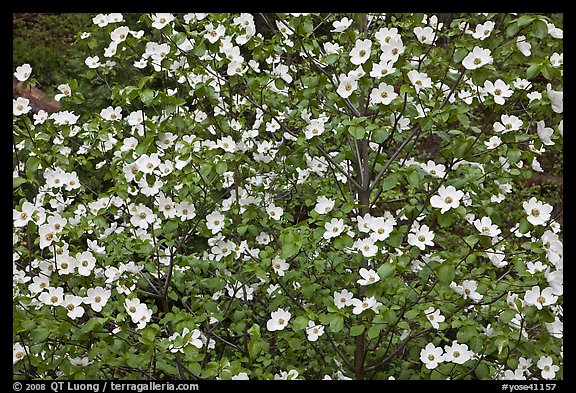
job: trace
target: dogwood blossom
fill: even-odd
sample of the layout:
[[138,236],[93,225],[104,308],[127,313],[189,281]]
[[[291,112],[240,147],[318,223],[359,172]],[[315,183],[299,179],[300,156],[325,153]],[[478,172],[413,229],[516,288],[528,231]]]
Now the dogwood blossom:
[[439,327],[439,323],[443,322],[445,321],[445,317],[441,314],[440,310],[437,310],[432,306],[430,307],[424,311],[426,317],[431,323],[433,328],[438,329]]
[[541,374],[542,378],[550,380],[554,378],[556,374],[559,370],[559,366],[553,364],[553,359],[549,356],[542,356],[537,363],[537,367],[541,370]]
[[370,57],[372,41],[370,39],[366,39],[362,40],[358,39],[355,44],[355,47],[351,50],[350,55],[350,59],[351,63],[355,65],[359,65],[365,63],[368,59]]
[[440,186],[438,190],[438,195],[434,195],[430,198],[430,202],[433,207],[441,209],[442,214],[451,209],[456,208],[460,205],[460,201],[464,195],[463,191],[458,190],[453,186]]
[[444,361],[444,350],[440,347],[435,347],[433,343],[428,343],[420,352],[420,359],[423,364],[424,362],[426,369],[435,369],[438,365]]
[[550,287],[548,287],[543,290],[541,290],[539,286],[534,286],[529,290],[527,290],[524,297],[524,301],[529,305],[534,305],[539,311],[545,306],[555,304],[559,297],[553,294],[554,290]]
[[283,330],[287,325],[291,317],[291,313],[281,308],[279,308],[271,313],[271,317],[268,321],[266,326],[269,331],[274,331]]
[[26,81],[30,76],[32,72],[32,68],[28,62],[17,67],[16,68],[16,72],[14,72],[14,76],[21,82]]
[[377,283],[380,279],[379,274],[378,276],[377,272],[372,269],[360,268],[359,273],[360,274],[362,278],[357,280],[357,283],[361,285],[369,285]]
[[527,219],[531,224],[536,226],[541,225],[545,225],[551,217],[551,213],[553,209],[552,206],[543,202],[539,201],[534,197],[533,197],[528,201],[523,202],[523,207],[525,211],[528,215]]
[[471,70],[479,68],[487,64],[492,64],[493,60],[490,49],[484,49],[477,46],[463,59],[462,64],[467,70]]
[[433,241],[435,234],[431,231],[427,225],[422,225],[415,227],[413,226],[408,236],[407,240],[410,245],[418,247],[422,252],[426,246],[435,246]]

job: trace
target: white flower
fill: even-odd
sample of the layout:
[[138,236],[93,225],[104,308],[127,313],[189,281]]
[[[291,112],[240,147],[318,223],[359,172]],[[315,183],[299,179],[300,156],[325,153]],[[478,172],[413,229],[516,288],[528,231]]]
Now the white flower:
[[212,231],[212,234],[215,234],[221,231],[224,226],[225,222],[225,216],[223,216],[220,212],[216,211],[215,211],[210,214],[206,216],[206,218],[207,228]]
[[340,219],[332,218],[330,222],[326,222],[324,226],[326,230],[323,235],[324,238],[328,240],[329,239],[334,238],[338,236],[343,232],[344,228],[344,223],[343,219]]
[[531,54],[531,44],[526,40],[526,36],[522,35],[521,35],[516,38],[516,46],[519,51],[526,57],[530,56]]
[[100,60],[98,56],[91,56],[93,57],[88,57],[85,59],[85,63],[88,67],[92,69],[97,68],[101,65]]
[[432,27],[427,26],[423,28],[419,26],[413,29],[413,31],[420,43],[427,44],[432,44],[434,40],[435,36],[435,33]]
[[38,298],[43,304],[54,306],[58,306],[62,305],[64,298],[63,288],[59,287],[51,287],[44,291],[40,294]]
[[22,64],[22,65],[17,67],[15,72],[14,75],[18,80],[22,82],[27,80],[30,76],[32,71],[32,67],[28,64],[27,63],[26,64]]
[[243,372],[241,372],[236,375],[231,376],[231,380],[248,380],[250,379],[247,373]]
[[318,119],[314,119],[310,121],[305,130],[305,136],[308,140],[320,135],[325,131],[324,124],[324,122]]
[[324,326],[322,325],[316,325],[314,321],[309,321],[308,323],[308,327],[306,328],[307,338],[308,340],[313,342],[318,340],[318,338],[324,334]]
[[381,82],[377,88],[372,89],[370,96],[370,103],[375,104],[380,104],[387,105],[391,103],[393,99],[399,95],[394,91],[394,86]]
[[81,253],[77,253],[75,257],[77,264],[76,266],[79,274],[83,276],[89,276],[92,272],[95,266],[96,260],[92,253],[90,251],[86,251]]
[[501,145],[502,141],[498,136],[492,136],[489,140],[484,142],[488,149],[494,149]]
[[430,200],[431,205],[436,208],[440,208],[442,214],[451,209],[456,208],[460,205],[460,201],[465,194],[461,191],[456,189],[452,186],[445,187],[441,185],[438,190],[438,195],[433,195]]
[[420,164],[421,168],[430,175],[437,178],[441,178],[444,177],[445,173],[445,165],[441,164],[437,164],[433,161],[432,160],[428,160],[428,162],[424,164],[424,163]]
[[286,327],[291,316],[290,312],[286,311],[280,308],[271,313],[271,319],[269,319],[266,326],[269,331],[273,331],[282,330]]
[[539,286],[533,286],[532,289],[526,291],[524,298],[524,301],[529,305],[533,305],[539,310],[546,306],[550,305],[555,304],[558,299],[558,297],[552,293],[554,293],[554,288],[548,287],[541,291]]
[[443,322],[445,321],[445,317],[441,314],[440,310],[437,310],[432,306],[430,307],[424,311],[425,314],[427,319],[431,322],[433,328],[438,329],[439,327],[439,323]]
[[18,342],[17,342],[13,344],[13,365],[15,364],[26,356],[29,351],[27,346],[23,346]]
[[550,57],[550,62],[553,67],[559,67],[563,65],[563,54],[553,53]]
[[559,366],[553,364],[553,359],[549,356],[542,356],[537,363],[538,368],[541,370],[541,374],[542,378],[547,379],[554,379],[555,375],[559,370]]
[[85,312],[84,308],[80,306],[83,302],[83,298],[79,296],[67,294],[63,301],[62,306],[67,309],[67,315],[72,319],[79,318],[83,316]]
[[487,64],[492,64],[493,60],[491,56],[491,51],[488,49],[484,49],[477,46],[463,59],[462,64],[466,69],[471,70],[479,68]]
[[318,197],[316,205],[314,209],[318,214],[326,214],[330,212],[333,208],[335,204],[335,201],[324,196],[319,196],[321,197]]
[[106,108],[101,110],[100,115],[103,119],[111,121],[114,121],[122,119],[122,116],[121,111],[122,111],[121,107],[118,107],[114,108],[110,106]]
[[170,13],[157,13],[151,17],[153,24],[152,22],[152,26],[156,29],[161,29],[174,20],[176,18]]
[[410,70],[407,75],[410,81],[415,88],[416,92],[418,92],[422,89],[428,88],[432,88],[432,81],[430,77],[425,73],[418,72],[417,70]]
[[490,237],[494,237],[500,234],[501,232],[497,225],[493,224],[490,217],[483,217],[474,221],[474,225],[481,235],[489,236]]
[[493,82],[486,80],[484,84],[484,92],[492,95],[495,103],[501,105],[505,105],[505,98],[512,96],[513,92],[510,88],[510,86],[500,79]]
[[412,227],[411,231],[408,235],[407,240],[410,245],[418,247],[422,252],[426,246],[434,246],[432,239],[434,238],[435,234],[431,231],[427,225],[422,225],[419,227]]
[[156,217],[152,210],[144,205],[140,204],[136,206],[134,206],[129,210],[132,214],[130,221],[130,223],[136,227],[139,227],[143,229],[147,229],[149,225],[155,221]]
[[362,253],[364,257],[373,257],[377,254],[378,250],[378,246],[376,246],[373,239],[369,237],[364,239],[359,239],[354,242],[353,247],[358,250]]
[[351,58],[350,60],[352,64],[358,65],[362,64],[366,62],[370,56],[372,43],[370,39],[366,39],[362,40],[358,39],[356,42],[355,47],[351,50],[350,54]]
[[389,237],[393,230],[396,222],[393,218],[389,217],[371,217],[368,223],[371,230],[370,237],[373,241],[381,241],[385,240]]
[[425,348],[420,351],[420,359],[425,365],[427,369],[433,369],[437,367],[439,363],[444,362],[444,355],[443,351],[441,347],[435,347],[433,343],[428,343]]
[[489,37],[491,33],[495,26],[495,23],[492,21],[487,21],[483,24],[478,24],[475,29],[474,34],[473,32],[472,37],[476,39],[483,40]]
[[536,226],[541,225],[545,225],[550,218],[553,209],[551,205],[538,201],[534,196],[528,201],[523,202],[523,207],[528,215],[527,219],[531,224]]
[[360,268],[359,272],[362,278],[357,280],[357,283],[364,286],[370,285],[376,283],[380,280],[380,278],[376,271],[372,269]]
[[333,27],[335,27],[330,31],[333,32],[340,33],[346,30],[352,24],[353,20],[346,17],[345,17],[340,20],[341,21],[336,21],[332,22]]
[[353,294],[346,289],[344,289],[340,292],[334,292],[334,303],[336,307],[340,309],[346,306],[348,306],[352,305]]
[[277,206],[272,203],[266,207],[266,212],[268,213],[269,217],[275,220],[280,220],[283,214],[283,208]]
[[508,262],[504,260],[506,255],[502,251],[496,252],[490,248],[486,250],[486,254],[488,258],[495,267],[500,268],[505,267],[508,263]]
[[563,92],[561,91],[556,91],[552,90],[551,85],[549,82],[547,85],[547,94],[551,104],[552,108],[552,110],[556,113],[563,113]]
[[27,114],[32,108],[29,104],[29,99],[21,97],[16,98],[18,99],[13,99],[13,115],[15,116],[19,116],[23,114]]
[[523,124],[523,121],[517,117],[513,115],[509,115],[503,114],[500,122],[495,122],[493,125],[494,131],[500,133],[507,133],[507,132],[520,130],[520,128]]
[[92,310],[99,313],[106,304],[108,300],[111,295],[111,290],[103,288],[98,286],[98,287],[88,289],[86,297],[84,297],[84,303],[91,306]]
[[287,271],[290,265],[285,261],[278,256],[276,256],[272,261],[272,265],[274,272],[280,276],[284,276],[286,269]]
[[563,323],[559,318],[558,316],[555,316],[555,320],[551,323],[545,323],[546,328],[551,336],[556,338],[560,338],[560,340],[563,336]]
[[345,76],[340,79],[340,83],[338,89],[337,87],[337,92],[340,96],[344,98],[348,98],[357,88],[358,87],[357,80],[354,76]]
[[378,313],[377,307],[381,305],[381,303],[376,301],[375,297],[373,296],[369,298],[365,297],[361,300],[354,298],[350,300],[352,306],[354,307],[352,312],[356,315],[360,314],[364,311],[370,309]]
[[461,289],[461,293],[464,297],[465,298],[469,298],[475,301],[479,301],[482,300],[483,296],[484,295],[482,295],[476,291],[477,286],[477,282],[473,280],[464,280],[462,283]]
[[542,120],[537,122],[537,133],[539,137],[544,145],[553,145],[556,143],[551,140],[551,136],[553,135],[554,130],[550,127],[546,127],[545,124],[544,120]]
[[473,352],[469,350],[468,346],[465,344],[461,344],[454,340],[451,346],[444,345],[444,349],[445,353],[444,357],[444,361],[451,362],[458,364],[463,364],[467,361],[471,359]]
[[378,63],[373,63],[373,67],[371,71],[370,72],[370,76],[377,79],[381,78],[393,73],[396,70],[392,61],[381,61]]

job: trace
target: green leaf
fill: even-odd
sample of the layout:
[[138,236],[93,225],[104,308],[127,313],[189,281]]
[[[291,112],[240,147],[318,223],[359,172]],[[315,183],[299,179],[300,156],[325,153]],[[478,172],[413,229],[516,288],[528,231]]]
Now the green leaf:
[[387,191],[393,189],[396,185],[400,177],[399,173],[395,172],[387,176],[382,183],[382,192]]
[[464,114],[459,114],[458,113],[457,118],[463,129],[468,129],[468,128],[470,125],[470,120],[468,116]]
[[380,333],[383,327],[383,325],[381,324],[375,324],[368,329],[367,334],[368,339],[373,339],[377,337]]
[[465,238],[464,239],[466,243],[471,247],[469,248],[474,248],[475,244],[479,241],[480,238],[479,235],[470,235]]
[[454,280],[455,274],[455,269],[452,265],[446,264],[442,264],[438,270],[437,274],[441,283],[448,285]]
[[531,230],[533,227],[533,226],[526,218],[522,218],[520,221],[519,225],[519,229],[518,229],[521,234],[524,234]]
[[72,340],[76,340],[82,337],[89,332],[100,328],[105,320],[105,318],[99,318],[93,317],[95,318],[91,318],[88,322],[83,325],[72,334]]
[[215,168],[217,173],[220,175],[221,175],[228,170],[226,162],[222,161],[221,161],[217,163]]
[[350,335],[354,337],[360,335],[365,329],[364,325],[355,325],[357,326],[353,326],[350,330]]
[[472,326],[466,326],[458,330],[457,335],[457,339],[459,343],[466,343],[473,337],[477,336],[477,329]]
[[383,280],[393,275],[396,269],[395,265],[391,263],[385,263],[379,267],[377,271],[378,274],[382,280]]
[[344,320],[342,316],[340,315],[336,315],[331,321],[330,323],[330,327],[331,331],[335,333],[340,331],[343,329],[344,325]]
[[541,20],[536,20],[532,23],[531,30],[531,35],[537,38],[543,39],[548,33],[548,28],[545,22]]
[[512,21],[507,27],[505,33],[507,37],[510,37],[517,33],[520,29],[520,26],[515,22],[517,21]]
[[516,22],[517,23],[520,28],[529,24],[536,19],[536,17],[532,15],[523,15],[519,17]]
[[510,309],[506,309],[499,315],[498,320],[501,323],[506,324],[510,322],[515,316],[517,312],[514,310]]
[[23,184],[27,182],[27,179],[20,177],[18,177],[13,179],[13,188],[16,188]]
[[296,318],[295,318],[291,325],[293,330],[296,331],[302,330],[306,328],[308,324],[308,320],[310,320],[305,316],[300,316]]
[[396,321],[397,317],[396,313],[392,310],[390,309],[386,309],[388,310],[384,311],[383,316],[384,320],[390,324],[394,323]]
[[298,253],[300,247],[298,244],[289,242],[283,245],[282,248],[280,255],[281,258],[286,259]]
[[522,152],[520,149],[514,148],[513,149],[509,149],[507,153],[507,156],[509,163],[516,163],[521,158]]
[[248,349],[250,358],[255,359],[258,354],[261,350],[262,348],[260,340],[256,338],[252,338],[254,339],[251,339],[248,345]]
[[36,172],[41,162],[39,158],[35,156],[30,156],[27,161],[26,164],[26,171],[27,173]]
[[489,71],[488,71],[485,66],[480,68],[474,69],[472,72],[472,80],[475,85],[479,86],[483,86],[485,81],[487,80],[490,75]]
[[474,370],[474,372],[477,378],[483,380],[481,379],[486,379],[489,375],[490,370],[489,369],[485,362],[481,362]]
[[457,49],[454,54],[454,62],[457,63],[461,63],[462,61],[468,53],[468,50],[465,48],[459,48],[461,49]]
[[527,69],[526,74],[526,78],[529,80],[534,78],[540,73],[542,65],[540,64],[533,64]]
[[364,128],[360,126],[350,126],[348,129],[349,134],[353,136],[354,138],[359,139],[363,139],[365,136],[366,132]]
[[32,341],[36,343],[40,343],[46,340],[50,334],[51,332],[49,329],[45,328],[38,328],[34,330],[30,333],[30,334]]
[[443,214],[438,214],[437,220],[439,225],[442,227],[447,227],[451,225],[453,221],[453,214],[449,211]]
[[166,235],[167,237],[171,237],[172,234],[175,233],[178,227],[178,223],[176,221],[170,220],[166,222],[162,229],[162,233]]
[[146,105],[148,105],[152,102],[156,95],[156,93],[154,90],[150,89],[145,89],[141,92],[140,93],[140,98],[142,102]]

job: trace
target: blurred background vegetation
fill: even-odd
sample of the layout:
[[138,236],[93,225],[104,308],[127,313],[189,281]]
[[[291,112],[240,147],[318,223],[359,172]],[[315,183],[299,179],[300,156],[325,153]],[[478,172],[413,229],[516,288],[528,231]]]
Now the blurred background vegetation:
[[74,59],[73,53],[75,49],[72,45],[76,38],[77,34],[87,30],[92,23],[92,18],[96,14],[80,13],[13,13],[13,69],[22,64],[27,63],[32,66],[34,76],[38,82],[38,87],[50,95],[57,94],[57,86],[71,79],[75,78],[78,70],[74,65],[78,66],[79,59]]

